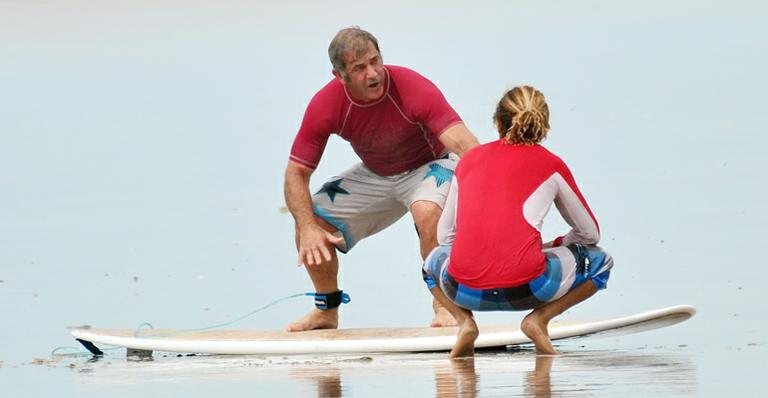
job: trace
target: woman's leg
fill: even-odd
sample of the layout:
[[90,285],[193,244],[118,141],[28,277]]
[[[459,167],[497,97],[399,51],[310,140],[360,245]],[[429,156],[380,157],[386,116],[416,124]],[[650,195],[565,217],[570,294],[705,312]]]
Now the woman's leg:
[[568,309],[594,295],[598,290],[595,285],[591,280],[587,281],[573,289],[560,298],[542,305],[535,309],[525,317],[521,323],[521,329],[525,335],[531,339],[535,345],[537,354],[558,354],[551,342],[548,331],[548,324],[552,318],[561,314]]
[[587,246],[575,244],[566,247],[558,247],[545,250],[547,264],[545,272],[541,277],[529,284],[534,295],[544,303],[538,306],[521,321],[521,330],[532,340],[536,347],[537,353],[544,354],[558,354],[552,345],[548,330],[548,324],[553,318],[595,294],[599,290],[605,288],[613,265],[613,258],[597,246]]
[[479,332],[478,328],[474,320],[472,312],[458,306],[443,293],[439,286],[429,289],[435,299],[456,319],[458,328],[457,339],[450,353],[450,358],[467,357],[474,355],[474,343],[478,336]]
[[443,291],[443,284],[447,283],[443,275],[447,270],[451,248],[450,246],[438,246],[431,251],[425,260],[423,271],[423,276],[428,288],[437,302],[452,315],[456,322],[459,329],[457,335],[457,339],[450,354],[450,358],[473,356],[474,352],[474,343],[479,333],[478,328],[474,320],[472,312],[455,304]]

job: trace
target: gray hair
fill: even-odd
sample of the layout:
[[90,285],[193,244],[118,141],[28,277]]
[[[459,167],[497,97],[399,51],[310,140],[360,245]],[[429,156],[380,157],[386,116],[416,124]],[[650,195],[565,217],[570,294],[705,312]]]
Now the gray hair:
[[340,74],[345,80],[347,76],[344,59],[344,54],[349,53],[359,54],[368,49],[368,43],[372,43],[375,47],[376,51],[380,53],[377,39],[370,33],[357,26],[353,26],[343,29],[338,32],[331,42],[328,49],[328,54],[334,70]]

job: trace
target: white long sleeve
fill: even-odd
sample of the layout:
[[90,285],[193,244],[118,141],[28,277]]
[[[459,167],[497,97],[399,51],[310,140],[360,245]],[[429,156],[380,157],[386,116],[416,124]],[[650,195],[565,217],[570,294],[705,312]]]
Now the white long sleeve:
[[451,245],[455,239],[456,225],[457,197],[458,199],[458,182],[455,176],[452,179],[443,210],[437,226],[437,240],[440,245]]

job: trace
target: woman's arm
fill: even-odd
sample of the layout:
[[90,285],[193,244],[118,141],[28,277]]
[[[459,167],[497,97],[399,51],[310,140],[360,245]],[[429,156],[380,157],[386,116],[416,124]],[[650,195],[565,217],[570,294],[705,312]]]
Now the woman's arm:
[[440,245],[451,245],[455,238],[456,226],[455,228],[456,218],[456,211],[458,192],[458,183],[455,174],[452,179],[446,201],[440,218],[438,222],[437,231],[437,240]]

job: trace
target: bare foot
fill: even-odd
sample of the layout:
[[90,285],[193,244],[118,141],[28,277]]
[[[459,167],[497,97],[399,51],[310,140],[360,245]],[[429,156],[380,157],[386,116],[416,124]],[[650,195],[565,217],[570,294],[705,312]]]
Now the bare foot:
[[327,310],[313,309],[302,318],[295,322],[288,325],[286,331],[291,332],[321,329],[336,329],[338,326],[338,310],[336,309]]
[[476,324],[472,318],[467,318],[459,327],[456,341],[453,348],[450,353],[450,358],[469,357],[474,356],[474,343],[478,336],[479,332]]
[[457,326],[458,324],[454,317],[450,313],[447,309],[443,307],[435,308],[435,314],[430,326],[433,327],[444,327]]
[[524,318],[521,324],[521,330],[535,345],[537,354],[542,354],[555,355],[559,353],[553,346],[549,337],[547,328],[548,320],[542,318],[538,312],[534,310]]

